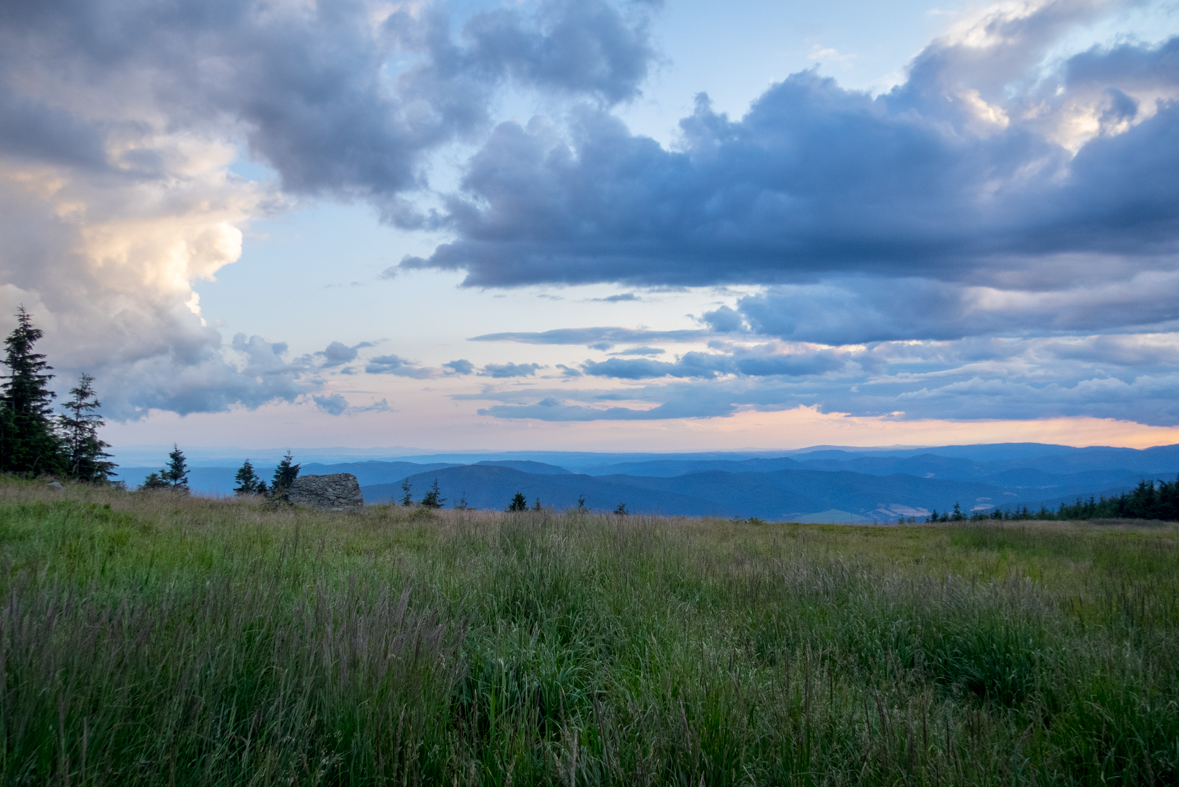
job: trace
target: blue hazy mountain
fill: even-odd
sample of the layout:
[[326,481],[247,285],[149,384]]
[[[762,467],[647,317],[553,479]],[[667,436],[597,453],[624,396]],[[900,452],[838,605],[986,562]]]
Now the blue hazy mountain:
[[[631,512],[673,515],[754,516],[769,519],[784,519],[833,510],[884,520],[927,512],[927,508],[949,509],[957,501],[967,512],[976,507],[996,505],[1019,499],[1016,492],[984,484],[900,476],[881,477],[855,473],[796,470],[780,470],[762,473],[730,473],[715,470],[672,477],[572,474],[533,474],[495,465],[468,465],[408,476],[415,501],[436,481],[449,507],[462,497],[470,507],[504,509],[517,491],[523,493],[531,505],[538,498],[543,505],[561,509],[574,507],[583,495],[589,509],[612,510],[623,502]],[[366,503],[393,502],[402,495],[401,483],[362,487]]]
[[563,474],[568,474],[572,472],[565,468],[550,464],[526,460],[504,460],[500,461],[482,461],[475,464],[480,465],[486,465],[506,467],[524,472],[544,475]]
[[[575,452],[510,452],[506,454],[455,454],[301,465],[303,474],[353,473],[358,479],[369,503],[401,498],[401,481],[408,477],[418,500],[437,477],[443,493],[451,502],[465,494],[471,507],[503,509],[516,490],[553,508],[573,507],[582,494],[591,508],[612,510],[624,502],[631,511],[686,515],[753,516],[776,519],[826,516],[845,521],[867,521],[917,515],[930,508],[945,510],[957,502],[967,511],[995,506],[1056,504],[1094,495],[1115,495],[1133,487],[1143,478],[1172,480],[1179,471],[1179,445],[1147,449],[1087,448],[1034,444],[1001,444],[910,449],[851,449],[826,447],[778,454],[722,453],[624,455]],[[237,467],[193,467],[188,478],[195,494],[231,495]],[[132,489],[158,467],[120,467],[120,476]],[[272,463],[255,464],[257,474],[268,481],[273,473]]]

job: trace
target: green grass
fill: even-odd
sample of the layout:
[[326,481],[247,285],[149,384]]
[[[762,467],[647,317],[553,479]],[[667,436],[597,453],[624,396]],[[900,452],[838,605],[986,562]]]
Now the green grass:
[[0,776],[5,784],[119,785],[318,784],[672,784],[1164,784],[1179,781],[1179,533],[1173,525],[1034,523],[883,528],[567,514],[411,511],[377,506],[355,515],[69,487],[10,481],[0,483]]

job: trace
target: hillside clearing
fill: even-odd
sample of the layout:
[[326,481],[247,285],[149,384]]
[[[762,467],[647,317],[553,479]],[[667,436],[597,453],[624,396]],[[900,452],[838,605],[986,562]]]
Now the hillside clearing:
[[6,784],[846,784],[1173,783],[1179,776],[1179,528],[1161,523],[1033,523],[881,528],[578,514],[441,511],[373,506],[359,514],[334,514],[234,500],[220,501],[3,480],[0,484],[0,681],[0,772]]

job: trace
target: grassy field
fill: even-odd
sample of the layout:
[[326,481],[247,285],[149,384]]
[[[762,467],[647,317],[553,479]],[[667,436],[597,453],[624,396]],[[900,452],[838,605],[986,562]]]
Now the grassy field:
[[5,784],[119,785],[320,784],[676,784],[1174,784],[1179,778],[1179,534],[1174,525],[1035,523],[874,528],[545,513],[441,512],[374,507],[356,515],[269,508],[256,502],[215,501],[0,480],[0,776]]

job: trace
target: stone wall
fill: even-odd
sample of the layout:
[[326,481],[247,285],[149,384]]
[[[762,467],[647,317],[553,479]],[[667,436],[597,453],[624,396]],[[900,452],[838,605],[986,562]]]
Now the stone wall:
[[291,504],[335,510],[351,510],[363,507],[364,503],[359,484],[355,476],[348,473],[326,475],[302,475],[296,478],[289,491],[288,498]]

